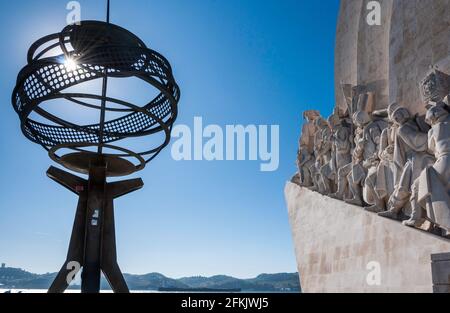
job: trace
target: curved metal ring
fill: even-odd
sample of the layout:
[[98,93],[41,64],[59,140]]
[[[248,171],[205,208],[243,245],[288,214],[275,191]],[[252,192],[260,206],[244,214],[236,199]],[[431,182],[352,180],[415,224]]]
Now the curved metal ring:
[[[67,26],[59,33],[48,35],[38,40],[30,47],[27,58],[28,63],[19,74],[12,98],[14,108],[21,120],[22,130],[26,137],[42,146],[48,151],[56,151],[63,147],[78,151],[87,146],[110,146],[125,152],[116,156],[127,157],[131,151],[110,143],[119,141],[126,138],[150,135],[163,131],[166,137],[163,143],[155,148],[132,154],[141,156],[149,156],[145,163],[150,162],[170,141],[170,132],[178,114],[177,104],[180,98],[180,90],[173,77],[170,64],[162,55],[146,47],[142,41],[130,32],[118,26],[95,21],[84,21],[81,26],[73,25]],[[118,78],[135,77],[144,81],[158,90],[159,94],[151,101],[142,107],[114,98],[92,94],[78,93],[62,93],[65,89],[103,77],[114,77]],[[63,99],[88,108],[98,110],[103,108],[82,99],[92,99],[117,104],[126,108],[107,107],[104,111],[124,112],[125,114],[115,119],[90,125],[78,125],[52,114],[39,106],[45,101]],[[78,61],[75,69],[69,69],[63,64],[64,60],[72,57]],[[33,111],[52,123],[45,124],[29,117]],[[55,55],[46,57],[47,53],[59,48]],[[102,32],[106,27],[108,31]]]
[[[52,147],[48,152],[50,158],[55,162],[59,164],[65,166],[61,161],[61,157],[56,154],[58,150],[63,149],[83,148],[92,147],[96,147],[96,144],[87,143],[82,144],[75,144],[77,145],[69,144],[63,144],[56,146]],[[146,164],[145,160],[138,154],[130,150],[120,147],[112,145],[106,144],[105,143],[104,147],[112,150],[122,151],[128,157],[133,157],[139,161],[139,165],[135,165],[135,172],[141,170],[145,168]],[[102,156],[120,157],[125,156],[123,155],[107,153]]]

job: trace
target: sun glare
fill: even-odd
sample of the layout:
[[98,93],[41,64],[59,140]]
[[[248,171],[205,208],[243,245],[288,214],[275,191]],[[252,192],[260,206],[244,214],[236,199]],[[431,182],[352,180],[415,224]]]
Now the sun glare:
[[77,63],[72,59],[69,58],[65,60],[64,64],[65,66],[67,71],[73,71],[77,69]]

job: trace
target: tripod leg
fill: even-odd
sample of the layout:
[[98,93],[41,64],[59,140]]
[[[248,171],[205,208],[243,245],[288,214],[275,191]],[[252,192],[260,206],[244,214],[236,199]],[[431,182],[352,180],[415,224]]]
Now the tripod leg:
[[87,181],[84,179],[62,170],[52,166],[51,165],[47,172],[47,176],[59,184],[78,195],[85,191],[87,187]]
[[116,261],[115,263],[111,264],[104,264],[102,270],[112,289],[114,293],[128,293],[130,292],[122,273]]
[[102,263],[101,268],[112,289],[116,293],[129,293],[129,290],[119,267],[117,263],[117,259],[115,235],[114,210],[113,205],[113,200],[111,196],[107,200],[105,207],[104,214],[103,236],[102,255]]
[[133,192],[142,188],[144,184],[141,178],[136,178],[138,179],[134,179],[121,181],[111,183],[107,183],[108,197],[117,198],[118,198],[127,194]]
[[69,284],[68,277],[73,270],[72,265],[67,268],[70,262],[78,262],[79,266],[83,266],[84,252],[83,254],[84,246],[85,223],[86,217],[86,204],[87,198],[86,193],[81,193],[78,204],[68,251],[67,258],[64,264],[60,270],[48,291],[48,293],[63,293],[67,288]]

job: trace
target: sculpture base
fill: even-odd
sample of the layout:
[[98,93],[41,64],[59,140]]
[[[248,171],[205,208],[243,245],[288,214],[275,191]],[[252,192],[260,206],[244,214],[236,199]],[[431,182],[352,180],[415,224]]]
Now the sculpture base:
[[[285,195],[288,207],[302,291],[307,293],[318,292],[408,292],[433,292],[433,281],[442,281],[442,279],[432,276],[431,255],[450,252],[450,241],[426,232],[407,227],[398,222],[380,217],[375,214],[364,211],[361,207],[353,206],[309,190],[290,182],[285,186]],[[450,273],[450,262],[448,269],[439,271]],[[450,279],[446,275],[445,280]]]
[[113,200],[126,194],[141,188],[143,184],[141,178],[110,183],[106,183],[107,168],[105,164],[96,164],[91,166],[88,180],[86,180],[54,167],[50,167],[47,173],[49,177],[79,196],[78,205],[66,260],[49,289],[48,293],[60,293],[65,291],[78,270],[82,267],[81,286],[81,293],[99,293],[101,273],[102,271],[114,292],[125,293],[130,292],[117,263],[115,233]]
[[106,174],[107,177],[118,177],[125,176],[133,174],[136,170],[136,168],[134,164],[123,158],[118,157],[114,156],[102,155],[99,158],[99,155],[95,153],[85,153],[79,152],[65,155],[60,158],[60,164],[70,170],[80,173],[88,175],[90,170],[91,164],[97,164],[103,161],[106,165],[107,163]]

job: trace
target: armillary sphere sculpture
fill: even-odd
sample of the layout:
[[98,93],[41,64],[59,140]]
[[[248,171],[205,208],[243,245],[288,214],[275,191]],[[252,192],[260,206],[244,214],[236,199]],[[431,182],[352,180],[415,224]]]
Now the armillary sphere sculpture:
[[[46,171],[49,177],[79,196],[79,200],[66,261],[49,289],[51,293],[63,292],[71,282],[69,277],[75,261],[83,268],[81,290],[85,293],[96,293],[100,291],[100,279],[103,272],[114,292],[130,292],[116,261],[116,252],[113,199],[141,188],[143,184],[141,178],[115,182],[107,182],[107,178],[125,176],[141,170],[168,145],[172,126],[176,119],[180,91],[174,79],[169,62],[160,54],[148,48],[139,38],[123,28],[109,23],[109,2],[107,22],[87,21],[65,27],[60,33],[51,34],[36,41],[28,51],[28,64],[20,71],[12,97],[13,106],[20,118],[22,132],[30,140],[46,149],[51,159],[69,170],[88,175],[87,180],[52,166]],[[118,79],[135,78],[148,84],[151,89],[156,88],[156,96],[152,101],[139,105],[108,95],[108,79]],[[69,107],[75,105],[94,112],[98,122],[86,124],[72,121],[80,116],[70,116],[71,120],[53,112],[47,107],[51,102],[58,112],[65,111],[70,115]],[[134,152],[125,140],[147,136],[159,140],[155,146]],[[95,81],[101,82],[101,91],[93,92]],[[113,94],[126,94],[127,90],[116,89]]]

